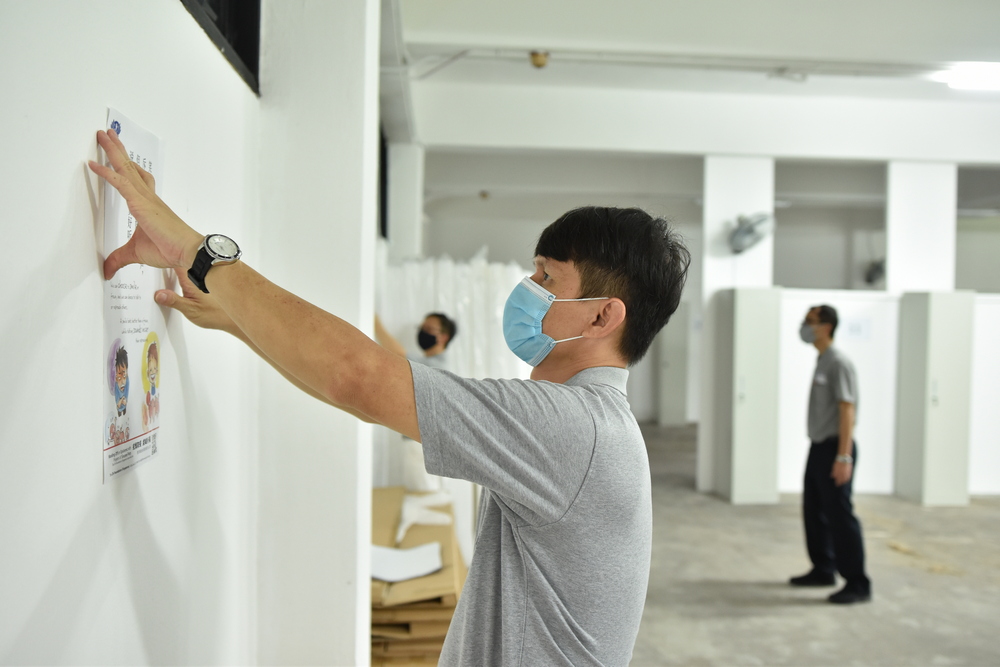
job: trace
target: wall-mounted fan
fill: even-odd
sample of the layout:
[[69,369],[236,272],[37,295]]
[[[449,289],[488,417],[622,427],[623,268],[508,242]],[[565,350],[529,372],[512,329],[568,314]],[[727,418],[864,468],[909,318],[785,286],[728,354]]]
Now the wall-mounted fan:
[[874,285],[882,280],[885,276],[885,259],[879,259],[869,263],[865,269],[864,278],[865,283],[869,285]]
[[729,235],[728,242],[733,253],[738,254],[748,249],[762,240],[773,230],[774,217],[768,213],[758,213],[751,215],[741,215],[737,217],[736,226]]

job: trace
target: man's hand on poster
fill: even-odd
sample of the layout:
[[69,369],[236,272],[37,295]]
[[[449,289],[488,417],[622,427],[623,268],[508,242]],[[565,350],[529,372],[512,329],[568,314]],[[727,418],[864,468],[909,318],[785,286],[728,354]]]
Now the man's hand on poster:
[[175,214],[155,193],[155,184],[152,176],[130,160],[127,151],[115,131],[97,131],[97,141],[107,155],[111,164],[111,168],[91,160],[88,165],[93,172],[107,181],[121,194],[138,226],[126,244],[110,253],[104,264],[104,277],[109,280],[123,266],[138,263],[160,268],[186,268],[191,266],[203,238]]
[[203,328],[221,330],[242,338],[242,333],[232,319],[223,309],[211,294],[204,293],[193,284],[183,269],[174,269],[181,289],[181,295],[170,289],[160,289],[155,294],[155,299],[158,304],[171,308],[178,311],[194,324]]

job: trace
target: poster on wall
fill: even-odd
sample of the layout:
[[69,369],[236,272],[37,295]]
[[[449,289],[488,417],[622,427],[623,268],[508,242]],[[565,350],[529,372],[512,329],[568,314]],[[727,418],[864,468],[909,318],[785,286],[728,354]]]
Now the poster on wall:
[[[104,430],[102,439],[104,482],[131,470],[154,457],[158,451],[161,388],[159,371],[164,354],[165,323],[162,311],[154,300],[154,291],[165,287],[164,271],[144,265],[131,265],[121,269],[112,279],[104,282]],[[116,110],[108,109],[107,126],[117,132],[129,153],[130,159],[159,180],[162,154],[160,140]],[[120,194],[110,184],[104,183],[104,256],[127,242],[136,228],[136,223]]]

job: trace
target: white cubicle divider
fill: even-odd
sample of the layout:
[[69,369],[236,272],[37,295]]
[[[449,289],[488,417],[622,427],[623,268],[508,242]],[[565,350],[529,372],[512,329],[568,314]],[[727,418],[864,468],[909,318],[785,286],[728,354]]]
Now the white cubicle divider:
[[900,303],[900,327],[895,488],[895,494],[926,506],[952,506],[969,504],[969,436],[971,411],[973,322],[975,294],[967,291],[939,292],[905,293]]
[[974,304],[973,354],[969,455],[969,493],[973,495],[1000,495],[1000,346],[997,341],[1000,330],[1000,295],[976,295]]
[[858,420],[855,435],[858,447],[858,465],[853,490],[858,493],[894,493],[894,467],[899,297],[882,292],[828,290],[783,289],[781,302],[778,438],[778,489],[784,493],[800,493],[809,443],[806,433],[806,419],[809,391],[817,357],[816,349],[800,340],[799,329],[809,307],[827,303],[838,310],[839,324],[834,343],[850,357],[857,369],[859,388]]
[[738,288],[719,292],[719,306],[730,310],[716,319],[719,326],[717,342],[729,346],[726,350],[719,349],[719,361],[729,357],[730,364],[717,363],[716,389],[728,392],[728,396],[715,399],[719,409],[728,406],[731,413],[730,434],[717,429],[715,463],[715,489],[734,504],[762,504],[778,502],[777,467],[779,338],[778,333],[781,304],[781,290],[773,288]]
[[765,504],[778,502],[777,475],[778,341],[777,330],[781,299],[780,289],[772,288],[737,288],[716,291],[708,305],[714,321],[714,338],[705,344],[712,346],[713,374],[703,379],[704,387],[710,390],[713,415],[709,442],[712,449],[712,489],[733,504]]

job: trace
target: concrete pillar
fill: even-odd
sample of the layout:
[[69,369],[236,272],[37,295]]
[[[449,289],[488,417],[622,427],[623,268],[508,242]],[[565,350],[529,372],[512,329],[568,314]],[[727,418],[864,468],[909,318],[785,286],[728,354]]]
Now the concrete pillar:
[[697,486],[700,491],[715,490],[714,454],[718,419],[731,420],[732,414],[720,415],[718,406],[727,406],[731,412],[732,401],[718,395],[725,388],[719,386],[716,359],[719,309],[725,305],[719,303],[719,291],[740,287],[771,287],[773,280],[773,234],[741,254],[733,254],[728,244],[728,237],[738,215],[751,215],[762,212],[773,214],[774,182],[774,162],[772,158],[706,156],[704,167],[703,227],[701,255],[702,264],[702,302],[703,318],[700,363],[701,386],[697,456]]
[[[379,0],[340,3],[305,0],[265,0],[262,4],[260,131],[260,247],[262,272],[283,287],[370,333],[373,325],[374,271],[377,208]],[[267,368],[260,374],[257,527],[256,665],[327,664],[340,666],[370,662],[371,426],[310,397]],[[220,428],[240,429],[242,425],[220,423]]]
[[895,490],[898,495],[923,505],[968,505],[970,406],[972,378],[972,337],[975,296],[973,292],[909,293],[903,295],[900,305],[897,423],[895,465]]
[[969,409],[971,378],[971,336],[973,305],[972,293],[952,293],[955,287],[957,219],[957,165],[952,163],[890,161],[887,182],[886,235],[886,290],[901,295],[900,309],[896,447],[894,484],[897,495],[925,505],[962,505],[968,503]]
[[952,291],[955,286],[956,220],[957,208],[957,165],[952,163],[891,162],[888,166],[886,220],[886,290],[897,294],[909,291]]
[[424,244],[423,223],[424,163],[425,154],[423,146],[410,143],[392,143],[388,149],[388,175],[387,179],[388,195],[387,207],[388,223],[389,261],[395,265],[407,259],[422,257]]

